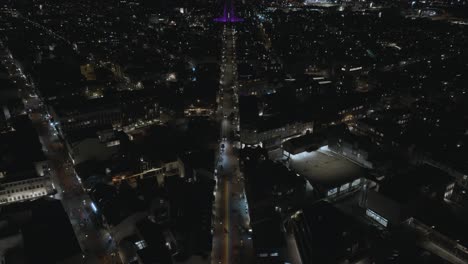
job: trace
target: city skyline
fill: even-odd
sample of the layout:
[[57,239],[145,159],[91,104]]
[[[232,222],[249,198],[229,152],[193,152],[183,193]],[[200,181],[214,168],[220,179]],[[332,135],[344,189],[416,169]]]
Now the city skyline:
[[468,53],[468,1],[354,1],[254,0],[250,1],[180,0],[46,0],[20,1],[6,0],[0,6],[0,262],[10,264],[88,263],[97,264],[342,264],[463,264],[468,262]]

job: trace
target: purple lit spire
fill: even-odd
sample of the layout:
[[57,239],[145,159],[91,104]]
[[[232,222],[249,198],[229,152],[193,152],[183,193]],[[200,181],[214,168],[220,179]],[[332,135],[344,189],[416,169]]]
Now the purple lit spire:
[[[227,23],[229,22],[233,23],[237,22],[241,22],[244,20],[241,18],[239,18],[235,16],[234,5],[234,0],[226,0],[224,4],[223,16],[218,18],[215,18],[214,21],[217,22]],[[229,10],[227,10],[228,8],[229,5]]]

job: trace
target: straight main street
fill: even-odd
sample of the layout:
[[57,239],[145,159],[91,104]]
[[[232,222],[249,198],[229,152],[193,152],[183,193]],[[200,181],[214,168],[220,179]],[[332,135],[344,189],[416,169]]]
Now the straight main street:
[[235,44],[236,34],[232,24],[225,24],[223,32],[223,43],[220,88],[218,96],[219,103],[217,117],[220,123],[220,142],[216,162],[216,179],[213,232],[212,264],[253,263],[253,247],[251,237],[250,221],[248,207],[244,187],[244,179],[240,171],[238,154],[240,145],[237,133],[239,129],[239,120],[237,88],[237,70]]

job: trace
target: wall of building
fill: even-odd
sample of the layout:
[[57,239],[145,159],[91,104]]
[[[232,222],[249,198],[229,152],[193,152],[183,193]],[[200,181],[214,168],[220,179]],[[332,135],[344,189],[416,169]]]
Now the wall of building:
[[13,203],[26,201],[43,197],[55,193],[55,189],[51,180],[49,177],[40,177],[31,179],[8,183],[0,185],[0,204],[9,204]]
[[295,122],[296,123],[291,123],[281,127],[260,132],[257,132],[257,130],[245,129],[241,129],[241,141],[243,144],[252,145],[260,144],[262,142],[275,142],[276,145],[279,145],[285,141],[293,137],[303,135],[308,131],[313,133],[313,122],[307,122],[303,123]]

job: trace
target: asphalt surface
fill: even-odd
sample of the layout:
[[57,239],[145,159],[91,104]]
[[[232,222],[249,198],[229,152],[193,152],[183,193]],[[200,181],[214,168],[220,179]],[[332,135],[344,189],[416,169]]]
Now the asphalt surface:
[[214,207],[212,263],[216,264],[253,263],[254,256],[250,231],[250,221],[244,187],[244,180],[239,167],[238,148],[239,144],[236,134],[239,125],[237,86],[237,69],[235,49],[235,31],[232,24],[226,24],[223,33],[223,44],[221,71],[220,88],[218,96],[219,103],[217,114],[220,125],[220,142],[216,161],[217,165],[215,173],[217,181],[215,192],[215,205]]
[[0,49],[4,52],[0,62],[6,67],[9,73],[10,77],[17,86],[20,95],[26,108],[26,112],[30,118],[38,134],[44,152],[49,161],[49,165],[51,169],[50,175],[57,190],[56,199],[60,199],[64,208],[68,215],[78,241],[83,253],[83,258],[82,263],[121,263],[116,246],[110,234],[99,222],[92,206],[92,202],[82,186],[80,179],[74,169],[73,163],[63,143],[60,133],[55,126],[50,120],[49,115],[33,83],[29,81],[19,62],[14,59],[9,51],[0,43]]

